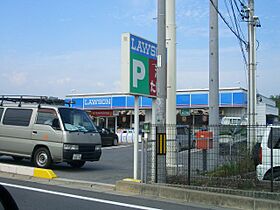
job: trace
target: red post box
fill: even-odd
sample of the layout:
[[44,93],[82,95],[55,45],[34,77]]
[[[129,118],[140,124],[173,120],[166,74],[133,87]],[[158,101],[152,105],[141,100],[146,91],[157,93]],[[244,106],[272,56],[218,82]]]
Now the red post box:
[[199,149],[204,149],[204,150],[213,148],[213,132],[209,131],[199,131],[195,133],[196,141],[196,148]]

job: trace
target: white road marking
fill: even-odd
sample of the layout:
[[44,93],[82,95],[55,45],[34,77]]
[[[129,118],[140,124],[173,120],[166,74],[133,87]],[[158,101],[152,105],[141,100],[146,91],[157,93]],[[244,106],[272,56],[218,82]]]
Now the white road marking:
[[46,190],[42,189],[35,188],[24,186],[17,185],[5,183],[0,182],[0,184],[4,186],[9,187],[27,190],[43,193],[51,194],[56,195],[73,198],[83,200],[97,202],[102,203],[119,206],[130,208],[148,210],[162,210],[160,209],[142,206],[137,205],[129,204],[118,202],[107,200],[94,198],[81,196],[77,195],[59,192]]

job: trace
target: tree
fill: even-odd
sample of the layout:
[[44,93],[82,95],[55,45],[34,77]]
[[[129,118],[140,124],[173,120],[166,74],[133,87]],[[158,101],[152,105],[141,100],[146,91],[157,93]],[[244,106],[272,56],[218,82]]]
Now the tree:
[[278,111],[280,117],[280,94],[278,95],[271,95],[270,98],[276,102],[276,107],[278,108],[279,112]]

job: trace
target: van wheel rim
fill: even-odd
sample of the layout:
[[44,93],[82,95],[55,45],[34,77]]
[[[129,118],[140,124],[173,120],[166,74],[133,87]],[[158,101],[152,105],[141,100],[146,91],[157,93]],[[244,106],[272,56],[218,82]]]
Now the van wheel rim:
[[48,160],[47,154],[42,152],[43,153],[39,153],[38,155],[37,162],[39,166],[45,166]]

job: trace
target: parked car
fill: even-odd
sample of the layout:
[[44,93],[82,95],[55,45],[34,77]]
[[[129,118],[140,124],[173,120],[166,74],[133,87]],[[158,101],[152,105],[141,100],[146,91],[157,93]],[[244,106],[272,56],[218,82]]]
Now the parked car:
[[[253,157],[256,165],[257,177],[260,180],[269,180],[271,179],[279,181],[280,179],[280,126],[269,126],[265,128],[261,138],[261,143],[257,143],[254,149],[253,150]],[[272,172],[271,168],[273,168],[273,174]]]
[[118,135],[113,132],[109,129],[105,128],[97,127],[97,129],[101,137],[101,140],[102,146],[116,146],[118,145],[119,141]]
[[243,117],[223,117],[221,120],[221,124],[224,125],[247,125],[248,123],[248,119]]
[[20,160],[24,158],[30,158],[36,167],[43,168],[49,168],[52,163],[66,162],[75,168],[79,168],[83,166],[86,161],[99,161],[101,154],[101,140],[100,136],[91,120],[85,111],[64,106],[64,100],[62,105],[49,105],[56,102],[48,98],[23,96],[2,96],[0,107],[0,154],[8,155],[12,156],[15,160]]
[[[123,130],[119,130],[119,132],[117,134],[119,137],[120,142],[125,143],[132,143],[134,142],[134,138],[135,134],[134,129],[121,129]],[[142,134],[140,133],[139,132],[138,141],[139,142],[141,142],[142,138]]]

